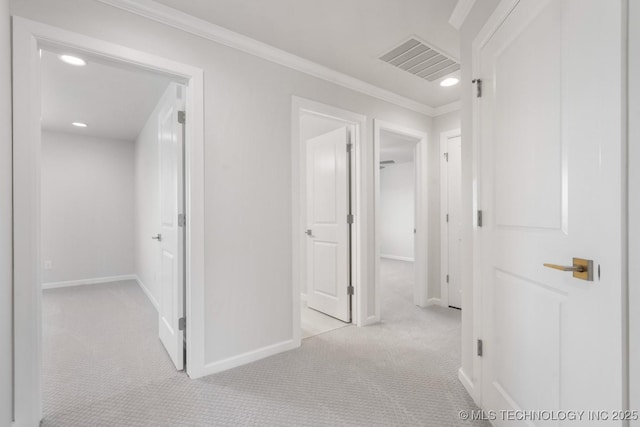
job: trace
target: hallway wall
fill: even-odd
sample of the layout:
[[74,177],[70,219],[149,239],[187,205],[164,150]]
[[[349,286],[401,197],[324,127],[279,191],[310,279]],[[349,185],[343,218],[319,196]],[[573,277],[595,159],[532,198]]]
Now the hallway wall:
[[133,252],[133,174],[134,146],[133,142],[58,132],[43,131],[42,135],[41,232],[41,260],[52,262],[52,269],[42,268],[42,282],[45,287],[51,283],[126,275],[134,273]]
[[414,261],[414,235],[413,230],[415,226],[415,162],[404,163],[385,166],[380,172],[380,232],[381,238],[380,249],[381,257],[410,261]]
[[10,426],[11,422],[13,409],[12,396],[13,392],[12,367],[13,352],[12,335],[13,324],[12,297],[12,197],[12,124],[11,101],[11,62],[9,0],[0,0],[0,427]]
[[[207,372],[213,372],[224,362],[228,365],[242,355],[250,354],[259,355],[292,342],[293,332],[292,269],[292,202],[291,157],[291,96],[296,95],[367,115],[366,144],[372,146],[373,117],[426,132],[431,130],[432,118],[310,76],[98,2],[79,0],[13,0],[12,12],[17,15],[189,64],[204,70],[205,134],[204,160],[205,170],[205,359]],[[368,275],[373,269],[373,254],[368,254]],[[373,234],[373,220],[368,220],[369,234]],[[363,208],[363,212],[374,212],[372,204]],[[364,173],[373,176],[373,164]]]

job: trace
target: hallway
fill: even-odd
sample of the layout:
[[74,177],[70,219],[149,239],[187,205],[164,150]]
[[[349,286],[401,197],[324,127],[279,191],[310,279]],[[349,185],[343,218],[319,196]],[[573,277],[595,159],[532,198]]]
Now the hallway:
[[412,305],[410,283],[406,278],[406,262],[382,260],[383,323],[363,329],[349,326],[306,339],[300,348],[212,376],[193,381],[175,370],[157,338],[157,317],[152,306],[134,281],[48,290],[43,296],[44,346],[44,426],[245,425],[412,425],[475,425],[458,419],[458,411],[477,409],[456,377],[460,363],[460,311],[438,307],[420,308]]

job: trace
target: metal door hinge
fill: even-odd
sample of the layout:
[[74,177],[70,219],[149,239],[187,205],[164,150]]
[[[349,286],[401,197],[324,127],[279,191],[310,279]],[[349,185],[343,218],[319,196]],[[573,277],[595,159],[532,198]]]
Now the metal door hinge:
[[449,276],[447,273],[446,278],[446,283],[449,283]]
[[446,217],[446,221],[448,224],[449,220],[449,215],[447,212]]
[[483,212],[482,210],[478,210],[477,213],[477,225],[478,227],[482,227],[483,225]]
[[179,318],[178,326],[179,330],[183,331],[184,330],[186,329],[186,318],[184,317],[180,317],[182,318]]
[[444,153],[444,159],[447,163],[448,161],[448,152],[446,153]]
[[353,144],[350,141],[348,144],[347,142],[346,149],[349,154],[350,152],[351,154]]
[[353,224],[354,222],[354,215],[352,214],[348,214],[347,217],[347,223],[349,224]]
[[186,218],[184,214],[179,214],[178,217],[178,226],[183,227],[186,225]]
[[478,339],[477,342],[477,356],[483,357],[483,341],[480,339]]
[[185,111],[178,111],[178,122],[181,124],[185,124],[186,122],[186,115]]
[[482,96],[482,80],[480,79],[475,79],[471,82],[476,84],[477,91],[476,96],[477,98],[481,98]]
[[347,290],[348,295],[354,295],[354,288],[353,286],[349,286],[348,285]]

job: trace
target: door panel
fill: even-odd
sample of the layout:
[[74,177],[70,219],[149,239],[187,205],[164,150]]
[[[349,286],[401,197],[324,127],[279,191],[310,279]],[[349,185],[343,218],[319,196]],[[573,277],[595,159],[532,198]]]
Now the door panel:
[[[521,0],[482,48],[480,57],[483,94],[480,100],[480,165],[481,175],[479,203],[485,224],[479,229],[483,296],[482,398],[485,409],[559,410],[581,410],[622,407],[622,336],[621,332],[622,200],[621,181],[622,153],[621,8],[620,1],[576,0],[549,1]],[[543,267],[543,263],[571,265],[573,257],[595,260],[595,280],[591,282],[573,278],[572,274]],[[559,420],[535,421],[527,425],[560,425]],[[498,419],[496,425],[519,425],[515,422]]]
[[182,177],[183,153],[182,126],[178,121],[178,112],[182,105],[180,87],[172,84],[162,101],[164,104],[160,111],[158,119],[159,131],[160,174],[159,178],[160,190],[160,233],[162,237],[160,243],[160,271],[161,289],[159,323],[159,337],[177,369],[184,369],[184,332],[179,327],[179,320],[184,314],[184,228],[178,225],[178,215],[184,211]]
[[449,220],[447,225],[448,235],[448,273],[449,277],[448,290],[448,305],[452,307],[462,308],[461,269],[460,262],[462,219],[461,210],[461,136],[449,138],[447,142],[447,176],[448,196],[447,194]]
[[348,129],[344,127],[306,141],[307,165],[306,171],[307,193],[307,230],[310,230],[307,237],[307,303],[309,307],[317,310],[346,322],[350,322],[350,298],[348,294],[350,260],[349,251],[349,229],[346,216],[349,212],[349,169],[347,148],[348,136]]

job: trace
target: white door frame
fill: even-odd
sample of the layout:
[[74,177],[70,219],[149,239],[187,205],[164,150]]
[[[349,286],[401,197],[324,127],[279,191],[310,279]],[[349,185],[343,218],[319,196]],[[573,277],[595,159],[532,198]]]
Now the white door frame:
[[374,176],[375,230],[374,234],[375,254],[375,311],[379,321],[381,308],[380,285],[380,223],[379,219],[380,203],[380,168],[378,167],[380,160],[381,131],[387,131],[412,138],[417,140],[415,155],[415,177],[416,181],[415,194],[415,243],[414,264],[415,272],[414,295],[414,304],[421,307],[439,302],[434,298],[430,298],[428,291],[428,181],[427,133],[423,132],[384,121],[375,118],[374,123]]
[[292,96],[292,187],[293,191],[292,210],[292,273],[293,281],[292,292],[293,314],[292,324],[293,330],[293,341],[296,346],[301,345],[301,318],[300,305],[302,284],[306,285],[306,262],[303,256],[307,237],[304,233],[304,223],[306,208],[306,152],[304,142],[300,140],[300,120],[303,114],[311,114],[336,120],[352,127],[353,131],[351,141],[353,145],[351,160],[351,198],[354,221],[351,231],[351,264],[353,293],[352,300],[352,322],[359,326],[371,323],[366,316],[368,288],[363,286],[366,273],[365,251],[366,247],[366,219],[362,208],[365,199],[362,189],[363,176],[362,159],[363,144],[366,124],[366,116],[303,98]]
[[448,151],[447,144],[449,139],[461,136],[461,128],[440,133],[440,164],[442,165],[440,169],[440,211],[441,223],[440,227],[441,245],[441,275],[440,279],[441,305],[445,307],[449,307],[449,287],[447,282],[448,266],[448,256],[449,240],[447,236],[448,224],[446,216],[448,212],[448,163],[445,159],[445,155]]
[[203,71],[197,68],[115,44],[18,17],[13,17],[13,106],[14,250],[14,378],[15,426],[30,426],[39,424],[42,416],[41,358],[42,346],[40,270],[40,165],[41,141],[40,106],[41,100],[39,50],[41,46],[58,46],[161,72],[187,85],[186,107],[189,115],[186,128],[185,188],[187,225],[186,230],[186,315],[189,321],[187,332],[187,373],[192,379],[204,375],[204,171],[203,154],[204,128]]

